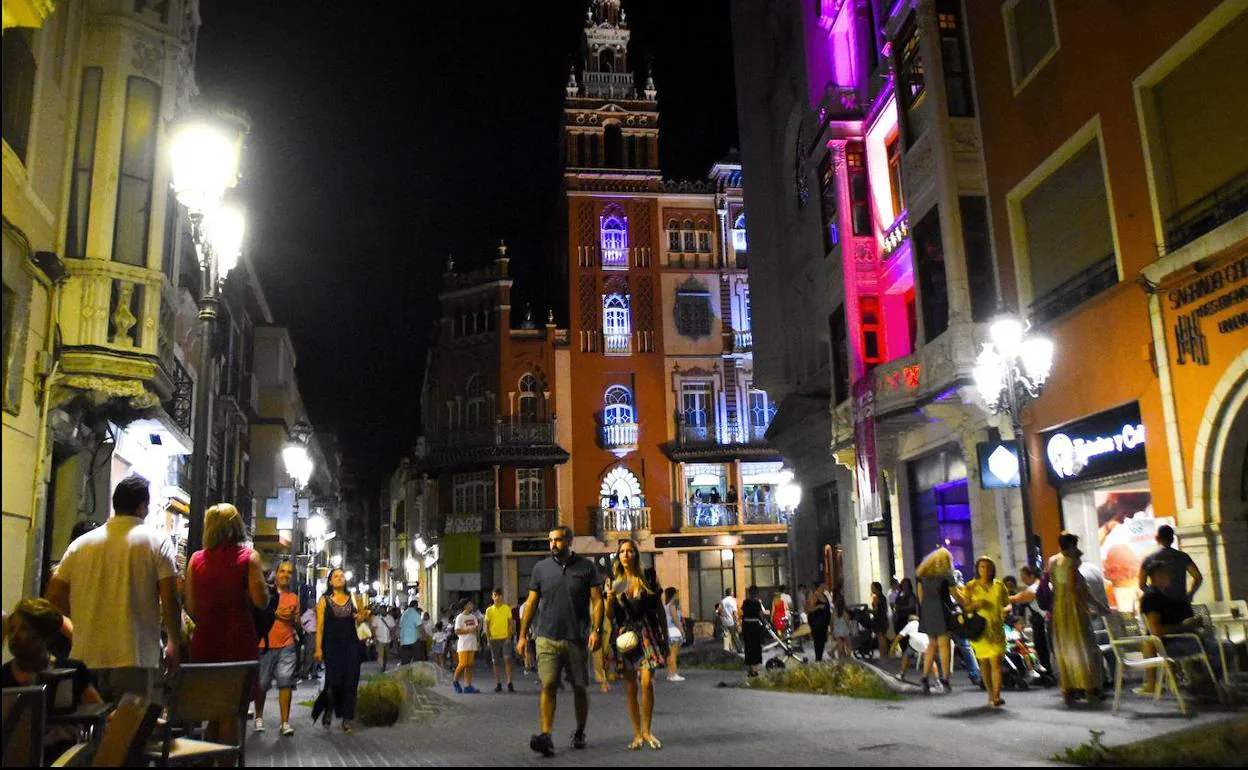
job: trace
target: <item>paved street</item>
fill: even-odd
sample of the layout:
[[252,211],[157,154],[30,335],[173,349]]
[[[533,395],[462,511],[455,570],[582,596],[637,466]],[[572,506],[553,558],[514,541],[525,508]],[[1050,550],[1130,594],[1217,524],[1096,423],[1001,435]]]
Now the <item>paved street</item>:
[[[629,752],[624,748],[631,735],[621,684],[605,695],[592,688],[588,751],[576,753],[568,747],[574,723],[570,693],[563,693],[556,719],[557,757],[544,760],[526,747],[538,716],[538,694],[533,676],[519,678],[516,694],[494,694],[492,676],[478,665],[478,682],[487,685],[481,695],[456,695],[447,684],[433,688],[437,714],[386,728],[358,728],[354,737],[312,726],[308,707],[295,706],[296,737],[287,740],[276,735],[276,699],[271,697],[265,714],[271,727],[265,734],[248,734],[248,763],[260,766],[497,765],[712,765],[760,766],[793,765],[948,766],[1048,765],[1053,754],[1088,740],[1090,729],[1105,730],[1105,744],[1130,742],[1152,734],[1229,717],[1205,708],[1192,720],[1181,719],[1171,703],[1158,707],[1134,696],[1118,717],[1106,705],[1099,710],[1062,708],[1056,689],[1004,693],[1008,705],[996,712],[983,708],[983,694],[962,676],[951,696],[910,696],[897,703],[719,688],[718,683],[740,681],[741,675],[730,672],[686,670],[686,683],[657,683],[655,732],[665,743],[662,751]],[[297,691],[296,701],[312,699],[315,689],[306,684]]]

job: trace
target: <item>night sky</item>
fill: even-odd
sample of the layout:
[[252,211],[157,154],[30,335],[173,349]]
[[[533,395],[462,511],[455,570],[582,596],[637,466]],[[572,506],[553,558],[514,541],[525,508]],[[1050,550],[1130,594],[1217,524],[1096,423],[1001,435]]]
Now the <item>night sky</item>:
[[[500,238],[507,241],[514,276],[513,317],[520,319],[527,301],[540,322],[553,304],[558,324],[566,324],[562,287],[550,278],[560,240],[560,115],[570,60],[577,60],[587,0],[506,2],[418,0],[369,4],[299,0],[204,0],[196,66],[202,95],[244,107],[252,119],[239,194],[249,212],[246,254],[256,267],[278,323],[289,326],[296,345],[300,390],[314,426],[338,433],[345,457],[356,465],[369,491],[391,471],[419,434],[419,399],[425,351],[437,310],[435,297],[447,253],[454,253],[458,270],[488,264]],[[661,112],[661,163],[665,178],[704,180],[712,163],[737,144],[728,7],[724,0],[624,2],[631,30],[630,65],[640,71],[652,56]]]

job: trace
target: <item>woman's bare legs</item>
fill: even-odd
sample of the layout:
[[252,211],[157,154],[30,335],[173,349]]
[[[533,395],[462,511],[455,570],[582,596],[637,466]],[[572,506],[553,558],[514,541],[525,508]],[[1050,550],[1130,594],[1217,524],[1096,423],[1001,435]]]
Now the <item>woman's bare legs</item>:
[[641,736],[648,741],[657,742],[651,731],[654,702],[653,670],[644,668],[639,672],[641,694],[640,717]]
[[627,688],[626,702],[634,733],[633,739],[629,746],[630,749],[640,748],[644,740],[641,711],[638,696],[638,672],[631,672],[626,680]]

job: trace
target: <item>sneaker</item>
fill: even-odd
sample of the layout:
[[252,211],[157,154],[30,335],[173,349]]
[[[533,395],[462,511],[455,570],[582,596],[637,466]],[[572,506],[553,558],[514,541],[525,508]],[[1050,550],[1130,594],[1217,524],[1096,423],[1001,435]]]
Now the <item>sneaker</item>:
[[262,718],[257,717],[254,722],[254,732],[265,732],[265,726]]
[[553,740],[549,733],[534,734],[530,741],[530,748],[534,751],[542,754],[546,757],[553,757],[555,754]]
[[511,693],[515,693],[515,691],[514,687],[512,683],[508,683],[507,688],[507,692]]
[[294,729],[292,725],[288,722],[282,722],[280,728],[280,734],[285,737],[289,737],[294,735]]
[[583,730],[577,729],[572,736],[572,748],[579,750],[584,750],[587,746],[587,740]]
[[462,689],[464,694],[478,694],[481,692],[474,686],[470,685]]
[[494,688],[494,692],[499,693],[497,692],[502,692],[503,688],[502,684],[501,683],[496,683],[496,687]]
[[939,681],[943,692],[947,694],[952,692],[952,688],[949,679],[945,678],[941,678]]
[[668,677],[668,681],[673,682],[682,682],[687,680],[684,677],[677,674],[672,676]]
[[463,693],[464,689],[463,688],[458,681],[453,681],[453,688],[456,693]]

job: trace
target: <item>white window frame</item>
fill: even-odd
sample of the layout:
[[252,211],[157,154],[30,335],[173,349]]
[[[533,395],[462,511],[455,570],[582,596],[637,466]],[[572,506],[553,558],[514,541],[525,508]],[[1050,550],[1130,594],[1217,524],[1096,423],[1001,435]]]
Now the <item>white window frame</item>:
[[[602,267],[606,269],[628,269],[628,240],[627,217],[612,213],[600,217],[599,240]],[[608,228],[608,223],[616,225]],[[613,255],[610,260],[607,255]]]
[[621,385],[612,385],[604,392],[604,407],[603,420],[604,424],[624,424],[636,422],[635,409],[632,392],[626,387]]
[[[543,395],[540,390],[540,381],[531,373],[526,373],[518,379],[518,387],[517,420],[523,424],[533,424],[540,423],[542,419],[542,403]],[[526,407],[530,401],[533,405],[532,414],[526,414]]]
[[516,473],[516,493],[517,507],[522,510],[538,510],[544,508],[545,477],[544,468],[517,468]]
[[1017,96],[1036,75],[1041,71],[1060,49],[1061,44],[1054,0],[1046,0],[1049,8],[1054,42],[1053,46],[1029,72],[1020,74],[1017,69],[1020,65],[1016,52],[1017,45],[1014,21],[1014,9],[1022,0],[1007,0],[1002,6],[1003,21],[1007,46],[1007,57],[1010,69],[1014,95]]
[[[681,381],[681,401],[680,406],[682,418],[686,426],[690,427],[715,428],[717,421],[715,391],[714,384],[711,380],[697,379],[690,379]],[[687,399],[691,396],[702,396],[705,400],[700,410],[690,410]],[[701,422],[690,422],[690,414],[701,411]]]
[[490,514],[494,509],[493,471],[482,471],[473,473],[457,474],[453,477],[453,514]]

